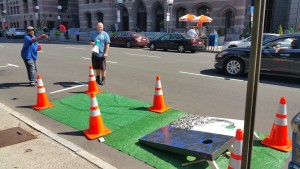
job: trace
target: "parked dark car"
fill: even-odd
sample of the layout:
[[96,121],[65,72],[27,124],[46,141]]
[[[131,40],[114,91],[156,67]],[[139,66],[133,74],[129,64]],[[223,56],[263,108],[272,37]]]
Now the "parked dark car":
[[[263,42],[262,46],[262,50],[261,67],[260,69],[262,74],[271,74],[283,76],[300,78],[300,34],[287,34],[270,39]],[[250,48],[229,48],[220,52],[215,56],[215,60],[214,67],[218,70],[225,71],[229,75],[234,76],[238,76],[248,72],[250,51]],[[279,49],[279,53],[275,51]]]
[[123,32],[119,32],[115,35],[111,35],[110,39],[111,41],[111,46],[121,46],[129,48],[134,47],[140,47],[142,48],[148,45],[149,41],[149,39],[141,34],[137,32],[125,31]]
[[185,33],[172,33],[161,36],[161,37],[154,40],[150,41],[149,46],[150,50],[154,50],[159,49],[168,50],[168,49],[172,50],[176,50],[181,53],[185,52],[186,51],[190,51],[193,53],[196,51],[203,50],[205,49],[205,45],[204,40],[196,39]]

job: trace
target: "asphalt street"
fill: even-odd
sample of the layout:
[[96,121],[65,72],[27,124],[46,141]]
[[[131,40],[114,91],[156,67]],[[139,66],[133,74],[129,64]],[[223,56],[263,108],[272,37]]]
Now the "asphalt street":
[[[147,48],[136,48],[130,49],[118,47],[111,47],[107,63],[108,71],[106,85],[100,87],[102,90],[146,102],[152,102],[156,75],[160,75],[166,104],[175,109],[193,114],[244,120],[247,83],[247,76],[232,78],[216,71],[213,66],[215,53],[200,52],[196,53],[178,53],[174,51],[151,51]],[[88,141],[80,132],[42,115],[31,109],[31,105],[35,104],[36,94],[36,89],[27,85],[26,69],[20,55],[23,40],[8,40],[0,37],[0,103],[4,104],[62,137],[70,141],[118,168],[152,168],[144,163],[97,141]],[[91,47],[86,44],[73,44],[48,42],[42,43],[42,50],[39,54],[38,67],[38,72],[42,77],[49,99],[54,100],[82,92],[87,88],[83,84],[88,83],[88,70],[90,63]],[[262,75],[258,87],[258,91],[256,107],[256,113],[255,130],[265,133],[270,133],[280,97],[285,96],[287,100],[288,122],[300,111],[300,84],[299,79],[294,79]],[[290,137],[292,131],[289,126]]]

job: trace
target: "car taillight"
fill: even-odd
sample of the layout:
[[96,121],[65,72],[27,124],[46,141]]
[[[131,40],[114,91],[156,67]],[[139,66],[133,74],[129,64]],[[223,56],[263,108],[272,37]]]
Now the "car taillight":
[[194,40],[190,40],[190,43],[193,44],[198,44],[199,43],[198,40],[192,39]]

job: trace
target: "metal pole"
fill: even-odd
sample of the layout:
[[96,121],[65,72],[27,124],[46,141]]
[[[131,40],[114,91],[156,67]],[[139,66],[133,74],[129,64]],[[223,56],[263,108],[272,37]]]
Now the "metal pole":
[[[296,27],[298,27],[298,31],[300,32],[300,15],[299,17],[300,13],[300,1],[298,1],[298,5],[296,19]],[[296,30],[297,30],[297,29],[296,28]]]
[[251,169],[251,159],[252,153],[253,139],[255,119],[255,112],[256,106],[257,90],[260,72],[261,55],[262,47],[262,36],[264,24],[264,19],[266,0],[261,0],[259,1],[255,1],[254,6],[254,21],[252,33],[250,57],[249,68],[248,80],[247,91],[246,102],[245,113],[244,120],[245,118],[244,129],[244,137],[242,155],[242,160],[241,169]]
[[172,33],[172,3],[170,6],[170,33]]
[[[167,19],[166,18],[167,22],[167,33],[169,33],[169,31],[170,21]],[[170,13],[170,6],[168,4],[168,8],[167,17],[170,17],[168,16]]]

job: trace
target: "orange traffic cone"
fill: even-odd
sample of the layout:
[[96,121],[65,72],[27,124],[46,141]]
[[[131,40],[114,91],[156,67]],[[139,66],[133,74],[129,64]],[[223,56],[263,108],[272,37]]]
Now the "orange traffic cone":
[[242,153],[243,137],[243,131],[241,129],[237,129],[236,132],[235,139],[233,144],[233,148],[230,157],[230,161],[228,167],[228,169],[240,169],[241,167]]
[[37,75],[37,104],[32,106],[34,109],[39,110],[45,109],[51,107],[55,106],[54,105],[53,103],[49,102],[46,91],[44,87],[43,82],[40,75]]
[[94,139],[107,134],[111,133],[111,130],[104,125],[100,110],[98,106],[98,103],[96,98],[95,93],[91,93],[90,106],[90,114],[89,125],[89,129],[84,130],[83,132],[88,139]]
[[170,106],[165,106],[163,93],[162,88],[161,82],[160,80],[160,76],[157,76],[156,79],[155,93],[154,94],[153,106],[148,108],[148,110],[159,113],[162,113],[170,109]]
[[84,92],[87,94],[96,93],[104,92],[103,91],[98,89],[96,82],[96,80],[94,74],[93,68],[90,64],[89,69],[89,78],[88,91]]
[[288,151],[292,148],[292,140],[289,140],[288,137],[288,133],[287,114],[286,103],[286,99],[285,97],[281,97],[280,102],[276,115],[275,121],[274,121],[270,135],[267,136],[261,143],[269,147],[279,150],[287,152]]

